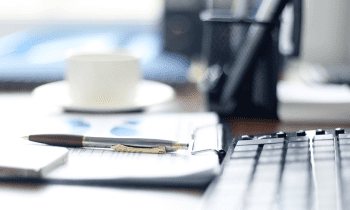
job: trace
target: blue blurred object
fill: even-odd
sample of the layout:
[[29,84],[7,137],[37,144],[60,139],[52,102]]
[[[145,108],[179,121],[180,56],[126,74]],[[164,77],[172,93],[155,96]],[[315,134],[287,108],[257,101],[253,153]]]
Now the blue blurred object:
[[36,85],[56,81],[64,79],[65,65],[65,59],[69,56],[76,53],[96,53],[110,51],[117,49],[123,49],[140,58],[143,76],[146,79],[159,81],[167,83],[187,83],[186,76],[190,64],[189,60],[182,56],[170,53],[164,52],[163,47],[163,39],[160,30],[151,29],[146,27],[130,26],[93,26],[89,25],[69,26],[63,26],[47,27],[43,29],[26,31],[19,32],[0,39],[0,86],[19,86],[27,84]]

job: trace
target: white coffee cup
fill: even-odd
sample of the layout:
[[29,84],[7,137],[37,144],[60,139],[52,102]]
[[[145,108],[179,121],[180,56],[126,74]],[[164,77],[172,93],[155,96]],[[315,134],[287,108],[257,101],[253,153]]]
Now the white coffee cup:
[[67,61],[67,65],[66,80],[68,81],[70,98],[72,106],[92,108],[117,107],[126,107],[132,105],[134,102],[138,83],[140,79],[140,67],[138,58],[127,54],[119,53],[113,53],[109,54],[84,54],[71,56]]

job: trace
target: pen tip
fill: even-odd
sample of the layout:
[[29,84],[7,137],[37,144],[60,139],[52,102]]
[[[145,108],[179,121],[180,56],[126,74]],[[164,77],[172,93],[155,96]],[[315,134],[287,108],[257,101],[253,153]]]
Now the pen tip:
[[29,140],[29,136],[23,136],[22,139]]

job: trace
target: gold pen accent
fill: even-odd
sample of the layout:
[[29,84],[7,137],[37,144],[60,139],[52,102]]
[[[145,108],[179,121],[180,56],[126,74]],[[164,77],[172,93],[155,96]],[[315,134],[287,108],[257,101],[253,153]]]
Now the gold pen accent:
[[86,136],[82,136],[82,146],[85,147],[86,147],[86,143],[85,145],[86,140]]
[[123,144],[118,144],[110,147],[116,151],[121,152],[125,152],[142,153],[147,153],[158,154],[162,154],[166,153],[166,151],[165,147],[161,147],[147,148],[134,147],[122,145]]
[[188,148],[188,144],[176,143],[171,145],[172,150],[188,149],[186,148]]

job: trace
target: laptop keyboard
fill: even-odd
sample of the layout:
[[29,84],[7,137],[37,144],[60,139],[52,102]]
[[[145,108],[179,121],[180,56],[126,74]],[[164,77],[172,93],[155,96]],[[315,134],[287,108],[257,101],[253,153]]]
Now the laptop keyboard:
[[225,166],[222,175],[213,181],[204,195],[202,209],[347,209],[350,205],[350,130],[345,129],[325,130],[320,129],[309,131],[301,131],[290,133],[281,132],[267,135],[245,136],[234,138],[233,147],[229,149],[230,159],[224,162]]

